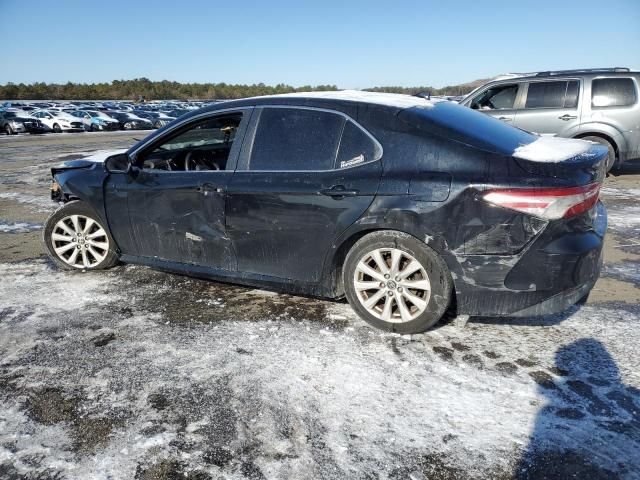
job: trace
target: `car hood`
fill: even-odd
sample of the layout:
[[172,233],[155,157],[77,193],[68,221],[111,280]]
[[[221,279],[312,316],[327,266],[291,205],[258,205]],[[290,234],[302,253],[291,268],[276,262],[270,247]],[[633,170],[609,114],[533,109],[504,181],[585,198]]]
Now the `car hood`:
[[67,161],[61,164],[56,166],[51,169],[53,175],[54,175],[62,171],[69,170],[87,168],[103,163],[108,157],[127,152],[127,149],[115,149],[113,150],[100,150],[92,153],[82,158]]

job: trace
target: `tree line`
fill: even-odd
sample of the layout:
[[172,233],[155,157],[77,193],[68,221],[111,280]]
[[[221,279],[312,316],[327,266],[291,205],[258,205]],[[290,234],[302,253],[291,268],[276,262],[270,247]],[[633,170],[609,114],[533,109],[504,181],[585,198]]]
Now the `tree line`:
[[[283,84],[268,86],[262,83],[250,85],[219,83],[181,83],[173,81],[152,81],[146,78],[139,78],[131,80],[115,80],[109,83],[77,83],[69,82],[62,84],[38,82],[29,84],[11,82],[0,86],[0,100],[98,100],[121,99],[136,100],[142,96],[147,100],[178,99],[182,100],[199,99],[235,99],[256,96],[308,91],[337,90],[336,85],[325,85],[293,87]],[[471,83],[437,89],[426,87],[378,87],[366,89],[372,91],[414,94],[422,92],[429,92],[433,95],[459,95],[469,92]]]

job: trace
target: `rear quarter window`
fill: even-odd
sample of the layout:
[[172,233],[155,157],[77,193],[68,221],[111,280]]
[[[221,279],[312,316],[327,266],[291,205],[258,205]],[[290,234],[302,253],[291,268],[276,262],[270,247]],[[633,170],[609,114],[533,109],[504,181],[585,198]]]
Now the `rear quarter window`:
[[592,107],[614,107],[629,106],[635,104],[637,99],[637,95],[635,85],[631,78],[605,78],[601,79],[594,79],[592,82]]
[[338,168],[347,168],[368,162],[378,160],[382,155],[382,150],[379,144],[373,138],[368,135],[360,128],[349,120],[345,125],[340,143],[336,164]]

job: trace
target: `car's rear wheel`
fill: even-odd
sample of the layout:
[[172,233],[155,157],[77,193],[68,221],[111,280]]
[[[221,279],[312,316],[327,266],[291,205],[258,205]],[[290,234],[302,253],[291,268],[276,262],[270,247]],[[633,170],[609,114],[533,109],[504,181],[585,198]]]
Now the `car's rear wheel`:
[[55,123],[53,126],[53,131],[56,133],[61,133],[62,131],[62,130],[59,124]]
[[44,233],[44,239],[49,255],[58,266],[67,269],[94,270],[109,268],[117,263],[118,257],[115,251],[115,245],[108,231],[90,208],[78,200],[66,204],[51,215],[45,224]]
[[384,231],[369,234],[358,241],[352,248],[346,258],[343,270],[343,278],[347,299],[358,315],[370,324],[378,328],[399,333],[416,333],[425,331],[437,323],[444,314],[450,303],[452,285],[451,276],[445,263],[437,253],[411,236],[400,232]]
[[616,167],[616,159],[615,150],[613,146],[610,142],[603,138],[598,136],[585,136],[580,139],[590,141],[597,143],[607,147],[608,151],[607,164],[606,170],[608,173],[611,169]]

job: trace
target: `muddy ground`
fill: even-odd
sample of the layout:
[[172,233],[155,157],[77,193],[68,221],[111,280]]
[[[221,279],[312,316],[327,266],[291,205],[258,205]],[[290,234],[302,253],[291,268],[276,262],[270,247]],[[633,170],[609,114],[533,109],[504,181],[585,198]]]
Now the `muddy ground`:
[[638,357],[640,307],[640,163],[628,165],[621,174],[607,178],[603,194],[610,218],[603,273],[587,303],[558,316],[518,319],[473,318],[463,329],[448,319],[428,334],[403,336],[378,332],[363,324],[343,302],[329,302],[204,281],[123,265],[102,273],[70,273],[57,270],[42,253],[41,226],[54,207],[48,199],[49,166],[97,150],[127,147],[143,132],[0,137],[0,479],[436,479],[640,479],[640,361]]

